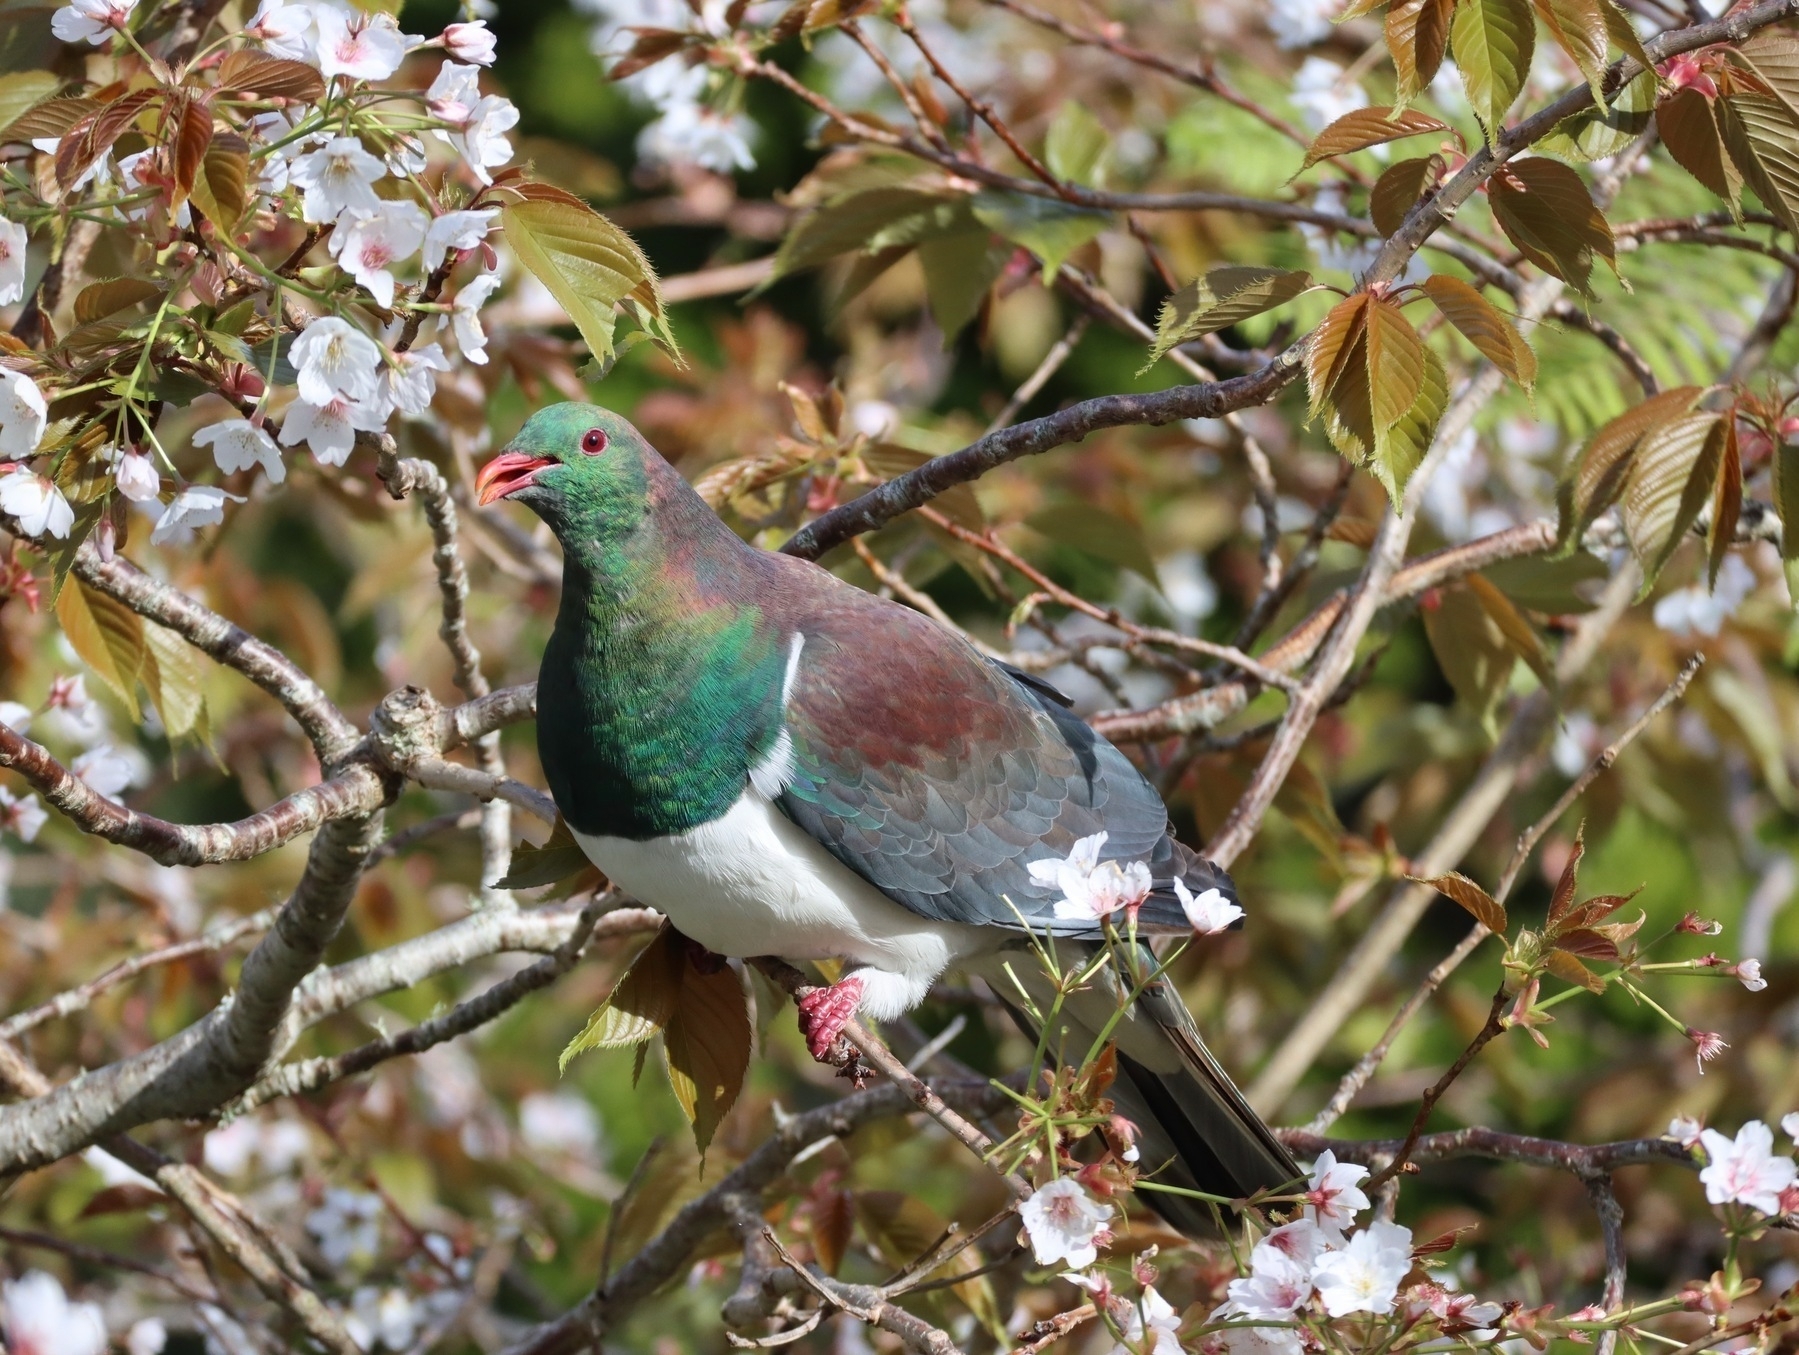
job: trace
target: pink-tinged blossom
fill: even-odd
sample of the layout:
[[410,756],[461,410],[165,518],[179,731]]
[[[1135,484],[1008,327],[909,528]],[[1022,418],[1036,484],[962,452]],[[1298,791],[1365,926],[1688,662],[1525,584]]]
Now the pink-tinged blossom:
[[125,28],[138,0],[73,0],[70,4],[57,10],[51,17],[51,31],[58,40],[67,43],[82,41],[97,45],[107,42],[115,32]]
[[41,391],[30,378],[17,371],[4,370],[0,372],[0,455],[17,461],[32,455],[40,443],[47,425],[47,403]]
[[486,346],[488,339],[479,319],[479,310],[500,286],[500,279],[495,273],[480,274],[464,285],[453,300],[450,320],[457,343],[465,359],[476,365],[487,364]]
[[1749,992],[1760,992],[1767,988],[1767,981],[1763,978],[1759,959],[1747,958],[1724,970],[1727,974],[1738,979]]
[[1318,1256],[1336,1243],[1310,1219],[1302,1218],[1273,1230],[1258,1243],[1250,1255],[1252,1268],[1259,1264],[1258,1259],[1266,1252],[1283,1256],[1309,1271]]
[[291,447],[305,442],[320,465],[343,466],[354,447],[356,431],[379,431],[386,422],[373,404],[336,397],[322,404],[315,404],[303,399],[291,405],[285,415],[280,440],[282,445]]
[[1234,1311],[1246,1317],[1274,1319],[1290,1315],[1306,1302],[1313,1290],[1311,1265],[1303,1265],[1282,1251],[1258,1246],[1252,1255],[1250,1274],[1231,1281],[1228,1287],[1229,1302]]
[[7,700],[0,700],[0,723],[5,725],[17,733],[24,734],[29,732],[34,717],[31,708],[19,702]]
[[132,502],[146,502],[156,499],[160,491],[160,477],[151,458],[143,453],[128,450],[121,454],[115,467],[115,482],[120,494]]
[[97,793],[113,799],[143,780],[148,772],[148,764],[139,750],[101,745],[79,755],[71,764],[71,771]]
[[12,304],[24,296],[27,256],[28,234],[24,226],[11,221],[0,221],[0,305]]
[[1343,1249],[1329,1252],[1318,1260],[1313,1277],[1320,1300],[1331,1317],[1340,1317],[1354,1312],[1390,1313],[1401,1281],[1412,1267],[1411,1232],[1402,1226],[1378,1220],[1349,1239]]
[[388,79],[397,71],[405,57],[407,42],[391,15],[383,14],[348,14],[334,9],[319,7],[314,14],[316,52],[321,73],[327,77],[342,76],[351,80],[372,81]]
[[294,157],[289,168],[289,180],[303,191],[302,218],[309,223],[335,222],[346,209],[359,208],[379,212],[384,205],[372,188],[373,182],[385,175],[386,169],[381,160],[369,152],[355,136],[336,136],[317,150]]
[[0,479],[0,509],[16,518],[19,530],[25,536],[35,538],[47,535],[66,540],[73,523],[73,510],[62,493],[49,479],[20,467]]
[[449,134],[448,139],[478,180],[484,185],[492,182],[491,169],[505,165],[512,158],[513,148],[505,133],[517,125],[520,116],[517,108],[503,96],[489,95],[479,99],[470,111],[468,119],[461,127]]
[[383,309],[392,307],[396,283],[391,267],[416,253],[425,240],[430,218],[423,208],[407,200],[384,203],[379,210],[354,207],[346,209],[330,239],[329,251]]
[[1799,1179],[1799,1168],[1792,1158],[1773,1154],[1773,1132],[1760,1120],[1750,1120],[1740,1128],[1734,1140],[1713,1129],[1703,1130],[1701,1138],[1709,1163],[1699,1174],[1710,1204],[1741,1203],[1771,1216],[1781,1212],[1781,1194]]
[[458,61],[485,67],[493,63],[496,53],[495,36],[482,19],[469,22],[451,23],[443,32],[442,39],[445,49]]
[[421,260],[422,267],[428,272],[436,270],[450,251],[462,251],[478,247],[491,229],[499,208],[447,212],[431,221],[424,238]]
[[192,440],[196,446],[211,448],[214,460],[220,470],[228,474],[261,466],[272,483],[282,483],[286,473],[279,449],[266,430],[242,417],[224,420],[195,432]]
[[1690,1149],[1699,1145],[1704,1127],[1700,1119],[1685,1115],[1679,1115],[1671,1119],[1666,1135],[1679,1143],[1684,1147]]
[[1101,1236],[1114,1211],[1111,1206],[1095,1201],[1079,1183],[1070,1177],[1061,1177],[1036,1190],[1018,1209],[1037,1262],[1042,1265],[1063,1262],[1078,1269],[1091,1265],[1097,1258]]
[[[465,126],[471,119],[475,107],[482,97],[479,86],[479,70],[474,66],[445,61],[426,92],[427,108],[433,117],[457,127]],[[450,139],[448,133],[441,131],[437,134],[446,141]]]
[[1217,888],[1210,888],[1193,895],[1182,880],[1175,878],[1174,890],[1189,923],[1200,935],[1212,935],[1226,930],[1244,916],[1243,910]]
[[1151,1285],[1146,1285],[1136,1303],[1132,1305],[1121,1326],[1122,1341],[1113,1348],[1111,1355],[1183,1355],[1178,1336],[1180,1317],[1178,1311]]
[[315,43],[316,31],[313,5],[302,3],[285,3],[281,0],[265,0],[244,32],[246,36],[262,43],[269,55],[316,65],[318,58]]
[[43,1271],[30,1271],[21,1279],[7,1281],[0,1290],[0,1314],[3,1318],[6,1349],[13,1355],[103,1355],[107,1348],[107,1336],[100,1308],[92,1303],[70,1303],[59,1281]]
[[1473,1294],[1448,1291],[1435,1284],[1419,1285],[1412,1293],[1424,1302],[1424,1307],[1438,1318],[1440,1324],[1447,1331],[1454,1332],[1489,1328],[1500,1320],[1504,1311],[1501,1305],[1490,1302],[1481,1302]]
[[0,787],[0,828],[11,832],[27,843],[32,842],[48,819],[48,814],[42,807],[35,795],[29,793],[16,797],[4,787]]
[[1358,1184],[1369,1176],[1368,1168],[1358,1164],[1337,1162],[1333,1151],[1326,1149],[1316,1160],[1305,1197],[1305,1217],[1317,1225],[1328,1240],[1340,1239],[1346,1227],[1352,1224],[1357,1213],[1369,1207],[1370,1201]]
[[212,486],[190,486],[182,491],[169,503],[152,530],[151,544],[184,544],[191,540],[197,528],[222,523],[226,500],[243,503],[243,498]]
[[1139,861],[1124,863],[1097,859],[1108,835],[1102,832],[1076,841],[1066,858],[1031,863],[1028,869],[1036,888],[1059,890],[1063,897],[1054,904],[1055,917],[1072,920],[1100,920],[1122,909],[1136,910],[1148,896],[1152,882],[1146,863]]
[[348,322],[334,315],[313,319],[291,346],[289,357],[296,370],[299,396],[312,405],[323,406],[340,397],[351,402],[367,401],[374,395],[382,353],[374,341]]
[[1689,1027],[1683,1032],[1694,1045],[1696,1058],[1701,1074],[1705,1071],[1703,1065],[1718,1056],[1730,1047],[1720,1033],[1700,1030]]

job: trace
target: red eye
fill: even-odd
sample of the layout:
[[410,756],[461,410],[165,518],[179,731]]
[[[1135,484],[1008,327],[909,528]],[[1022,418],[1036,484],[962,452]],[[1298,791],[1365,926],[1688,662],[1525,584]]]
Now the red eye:
[[596,455],[604,451],[608,444],[607,434],[599,428],[592,428],[584,434],[581,443],[581,448],[584,453],[591,455]]

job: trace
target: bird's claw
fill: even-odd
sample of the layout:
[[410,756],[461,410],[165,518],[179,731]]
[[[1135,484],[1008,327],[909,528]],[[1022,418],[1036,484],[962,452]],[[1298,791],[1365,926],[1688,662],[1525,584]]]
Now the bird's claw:
[[814,1059],[827,1063],[831,1048],[859,1007],[863,996],[863,984],[860,978],[851,975],[827,987],[814,989],[797,999],[798,1019],[801,1032]]

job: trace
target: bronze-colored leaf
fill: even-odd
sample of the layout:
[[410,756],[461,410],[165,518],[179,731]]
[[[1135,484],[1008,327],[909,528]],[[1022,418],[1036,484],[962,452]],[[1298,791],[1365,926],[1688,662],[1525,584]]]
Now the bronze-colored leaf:
[[1593,202],[1586,185],[1574,169],[1545,157],[1509,161],[1489,182],[1489,200],[1497,224],[1529,260],[1586,294],[1594,256],[1614,264],[1615,247],[1610,226]]
[[563,818],[558,815],[550,836],[540,847],[522,845],[514,850],[507,873],[497,884],[497,888],[509,890],[527,889],[556,883],[589,868],[591,864]]
[[319,102],[325,94],[325,82],[318,69],[303,62],[270,56],[247,48],[237,48],[228,52],[218,68],[218,85],[223,90],[253,94],[265,98],[285,98],[308,104]]
[[1722,562],[1734,540],[1743,498],[1743,472],[1736,419],[1733,413],[1725,416],[1720,464],[1711,500],[1712,512],[1707,528],[1708,568],[1708,585],[1715,588]]
[[692,35],[684,30],[649,27],[632,27],[627,30],[635,35],[632,47],[609,68],[608,75],[614,81],[621,81],[682,50],[692,39]]
[[1547,914],[1547,925],[1551,933],[1564,922],[1574,904],[1574,898],[1578,883],[1578,871],[1580,862],[1584,854],[1584,822],[1577,830],[1577,834],[1555,888]]
[[7,144],[20,143],[28,144],[34,140],[61,138],[74,126],[96,113],[103,105],[98,101],[82,95],[47,99],[38,103],[21,114],[0,134],[0,140]]
[[1397,305],[1385,299],[1376,299],[1367,309],[1367,360],[1370,385],[1370,403],[1376,436],[1400,422],[1416,402],[1424,378],[1424,347],[1417,332]]
[[649,944],[638,954],[603,1006],[594,1013],[582,1031],[569,1042],[558,1060],[562,1071],[575,1056],[589,1049],[621,1047],[640,1043],[666,1028],[680,995],[687,941],[666,922]]
[[1740,91],[1718,100],[1714,107],[1731,160],[1766,209],[1780,219],[1788,230],[1799,229],[1799,134],[1784,103],[1769,95]]
[[[1604,919],[1636,897],[1640,889],[1625,895],[1602,895],[1594,896],[1575,905],[1560,919],[1555,933],[1557,937],[1571,931],[1590,928],[1615,941],[1617,928],[1606,928],[1599,925]],[[1628,924],[1624,934],[1632,934],[1641,923]]]
[[1700,410],[1662,424],[1645,435],[1639,444],[1620,505],[1620,519],[1632,548],[1643,566],[1645,594],[1713,495],[1729,420],[1709,411]]
[[1573,61],[1592,89],[1596,103],[1604,103],[1604,74],[1608,44],[1608,30],[1601,0],[1532,0],[1537,12],[1552,38]]
[[1696,88],[1686,87],[1676,91],[1657,105],[1655,116],[1659,137],[1674,160],[1705,187],[1729,204],[1733,212],[1738,211],[1742,177],[1728,154],[1712,100]]
[[1418,111],[1378,106],[1352,110],[1324,128],[1307,149],[1301,168],[1301,172],[1322,160],[1351,153],[1396,140],[1435,131],[1448,131],[1448,125],[1436,118]]
[[88,284],[77,296],[74,305],[74,314],[77,324],[88,324],[155,297],[162,295],[163,287],[147,278],[119,277]]
[[1506,910],[1479,884],[1456,871],[1421,881],[1460,905],[1491,932],[1504,936],[1509,926]]
[[1433,275],[1423,280],[1422,289],[1442,314],[1478,351],[1516,383],[1527,390],[1534,384],[1537,369],[1535,355],[1511,321],[1468,283],[1447,275]]
[[1365,365],[1366,310],[1372,299],[1365,293],[1356,293],[1335,305],[1314,332],[1307,347],[1306,359],[1308,383],[1310,391],[1310,417],[1316,417],[1332,400],[1332,394],[1350,365],[1359,362]]
[[855,1201],[850,1192],[840,1189],[830,1189],[813,1198],[811,1214],[813,1250],[819,1265],[828,1275],[837,1276],[848,1247],[855,1219]]
[[704,970],[694,966],[690,950],[686,955],[679,996],[662,1035],[670,1083],[693,1128],[697,1148],[704,1154],[718,1127],[740,1093],[752,1050],[751,1024],[741,979],[737,971],[724,963]]
[[1637,448],[1647,432],[1687,413],[1704,393],[1703,387],[1684,386],[1656,394],[1601,427],[1590,439],[1580,455],[1573,478],[1563,487],[1563,511],[1558,530],[1558,543],[1564,550],[1572,549],[1588,526],[1623,494]]
[[171,160],[176,192],[176,206],[190,194],[200,171],[213,137],[213,123],[210,107],[204,100],[189,96],[172,100],[169,109],[169,120],[173,128]]
[[190,201],[209,219],[222,229],[229,229],[236,225],[248,204],[250,158],[248,143],[233,133],[215,133],[190,190]]
[[1500,589],[1479,573],[1468,575],[1465,581],[1505,637],[1512,650],[1532,671],[1546,688],[1553,690],[1556,685],[1554,670],[1537,632]]
[[1440,669],[1464,707],[1478,719],[1491,736],[1496,706],[1507,689],[1517,658],[1510,644],[1471,589],[1458,585],[1442,589],[1425,603],[1421,615],[1426,635]]
[[1563,950],[1549,950],[1544,957],[1545,967],[1555,976],[1597,994],[1604,993],[1606,986],[1605,980],[1595,974],[1580,960]]
[[1454,0],[1394,0],[1388,7],[1384,25],[1385,39],[1399,77],[1399,98],[1402,105],[1416,97],[1428,87],[1438,72],[1447,47]]
[[1612,962],[1618,961],[1619,949],[1611,939],[1596,931],[1585,928],[1571,928],[1557,934],[1553,943],[1557,950],[1584,958]]
[[1378,178],[1369,195],[1369,211],[1372,220],[1383,236],[1390,236],[1397,231],[1412,208],[1428,191],[1433,191],[1446,163],[1439,154],[1400,161],[1392,165]]
[[143,112],[162,100],[164,92],[159,89],[139,89],[125,94],[101,107],[87,118],[71,127],[64,133],[56,151],[55,172],[58,183],[66,188],[75,182],[104,155]]
[[1174,347],[1224,329],[1300,296],[1312,286],[1312,276],[1306,272],[1251,265],[1217,267],[1179,289],[1164,302],[1158,317],[1156,336],[1145,370]]

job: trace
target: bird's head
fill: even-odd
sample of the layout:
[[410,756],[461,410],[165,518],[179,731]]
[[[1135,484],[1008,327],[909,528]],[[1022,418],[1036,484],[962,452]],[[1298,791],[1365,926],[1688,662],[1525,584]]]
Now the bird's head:
[[646,468],[656,455],[627,419],[596,405],[573,402],[551,406],[535,413],[505,447],[480,469],[476,482],[478,502],[484,506],[502,498],[522,502],[557,529],[578,522],[588,527],[599,517],[621,526],[641,516],[649,498]]

